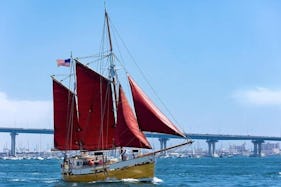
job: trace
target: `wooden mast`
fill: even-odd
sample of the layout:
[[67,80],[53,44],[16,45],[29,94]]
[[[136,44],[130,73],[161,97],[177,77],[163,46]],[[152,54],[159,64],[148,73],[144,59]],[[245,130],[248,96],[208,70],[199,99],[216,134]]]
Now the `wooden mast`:
[[114,115],[115,123],[114,125],[116,125],[117,121],[117,100],[118,98],[117,89],[118,91],[117,86],[118,86],[117,81],[117,76],[114,61],[113,57],[114,57],[112,44],[110,28],[109,23],[109,19],[108,14],[105,8],[105,16],[107,29],[109,44],[109,52],[110,50],[109,57],[110,64],[109,71],[109,79],[111,80],[111,84],[112,94]]
[[109,22],[107,11],[105,9],[105,15],[107,28],[109,40],[110,48],[110,52],[111,54],[113,50],[112,45],[111,35],[110,31]]

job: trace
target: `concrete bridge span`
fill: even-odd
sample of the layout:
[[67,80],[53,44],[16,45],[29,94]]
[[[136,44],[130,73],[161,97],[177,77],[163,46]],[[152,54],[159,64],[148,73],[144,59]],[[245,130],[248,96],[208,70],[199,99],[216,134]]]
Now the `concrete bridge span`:
[[[186,133],[186,136],[191,139],[194,140],[194,139],[205,140],[208,145],[208,152],[209,156],[213,157],[215,153],[215,146],[218,141],[223,140],[248,140],[252,142],[254,146],[253,156],[261,157],[262,148],[261,144],[265,142],[266,141],[281,141],[281,137],[263,136],[242,135],[236,135],[216,134],[204,134],[190,133]],[[145,133],[146,136],[152,138],[158,138],[160,142],[161,147],[165,148],[166,147],[166,143],[169,139],[176,138],[180,138],[177,136],[170,135],[151,133]]]
[[[261,156],[261,150],[262,152],[261,144],[265,142],[266,141],[281,141],[281,137],[262,136],[240,135],[236,135],[214,134],[206,134],[190,133],[186,133],[186,135],[189,139],[193,139],[206,140],[206,141],[208,145],[208,150],[209,156],[214,156],[215,152],[215,145],[218,141],[223,140],[251,140],[254,146],[254,150],[253,155],[256,156]],[[0,127],[0,133],[10,133],[11,139],[11,155],[14,156],[16,155],[15,146],[16,148],[16,136],[21,133],[43,134],[53,134],[55,130],[51,129],[40,129],[14,128]],[[149,138],[158,138],[160,143],[160,148],[163,148],[162,149],[166,148],[167,142],[170,139],[180,139],[181,137],[170,135],[156,133],[152,133],[146,132],[145,135]]]

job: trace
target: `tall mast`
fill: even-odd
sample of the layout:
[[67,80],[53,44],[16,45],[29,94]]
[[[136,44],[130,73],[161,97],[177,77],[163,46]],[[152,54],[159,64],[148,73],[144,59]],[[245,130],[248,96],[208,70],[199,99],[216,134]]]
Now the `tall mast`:
[[110,53],[112,53],[113,49],[112,50],[112,45],[111,36],[109,24],[108,14],[107,13],[105,9],[105,15],[107,28],[109,41],[110,47]]
[[117,97],[118,99],[117,90],[118,90],[117,87],[118,85],[117,80],[117,76],[114,62],[114,58],[112,44],[110,29],[109,22],[109,18],[106,9],[105,10],[105,16],[107,28],[108,37],[110,50],[109,57],[110,64],[109,71],[109,78],[111,81],[112,96],[113,102],[113,107],[114,113],[115,125],[117,122]]

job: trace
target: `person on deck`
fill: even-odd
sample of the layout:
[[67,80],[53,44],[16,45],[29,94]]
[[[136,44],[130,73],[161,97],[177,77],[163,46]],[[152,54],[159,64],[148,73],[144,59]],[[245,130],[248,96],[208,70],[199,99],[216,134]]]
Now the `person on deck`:
[[123,161],[126,160],[126,150],[122,149],[124,148],[122,146],[120,149],[121,160]]

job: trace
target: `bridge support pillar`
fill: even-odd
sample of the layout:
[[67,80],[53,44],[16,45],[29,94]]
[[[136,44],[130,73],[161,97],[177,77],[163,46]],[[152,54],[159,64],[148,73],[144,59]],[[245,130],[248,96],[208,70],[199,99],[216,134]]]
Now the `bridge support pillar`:
[[10,152],[11,156],[16,156],[16,135],[19,135],[17,133],[13,132],[10,133],[11,139],[11,154]]
[[261,153],[262,149],[261,146],[263,142],[264,144],[264,140],[252,140],[253,145],[254,143],[254,148],[253,155],[251,156],[260,157],[261,157]]
[[[167,144],[168,138],[159,138],[160,146],[161,151],[162,149],[166,149],[167,148]],[[166,154],[166,151],[162,152],[165,154]]]
[[214,139],[209,139],[206,141],[208,144],[208,156],[213,157],[214,157],[215,153],[215,143],[218,141]]

